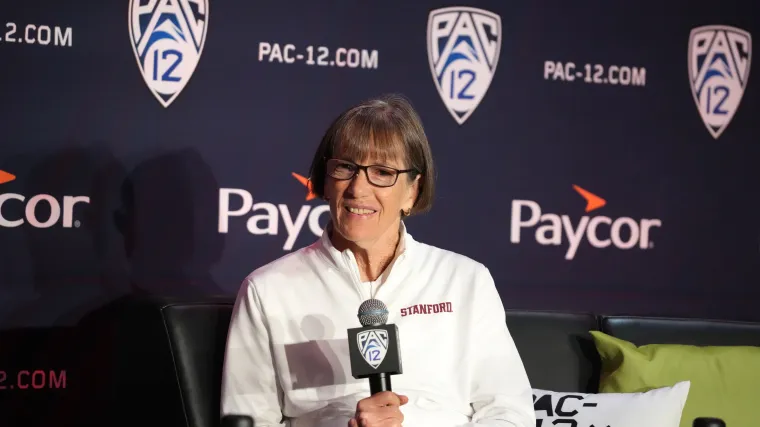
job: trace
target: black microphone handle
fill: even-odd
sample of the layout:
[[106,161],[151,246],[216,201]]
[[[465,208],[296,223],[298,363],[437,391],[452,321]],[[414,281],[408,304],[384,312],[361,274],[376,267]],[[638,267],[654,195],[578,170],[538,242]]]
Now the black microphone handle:
[[383,373],[379,373],[377,374],[368,375],[369,380],[371,395],[373,395],[385,391],[391,391],[391,375]]
[[724,421],[718,418],[699,417],[695,419],[693,423],[693,427],[727,427]]
[[254,427],[253,418],[249,416],[245,415],[226,415],[222,417],[220,427]]

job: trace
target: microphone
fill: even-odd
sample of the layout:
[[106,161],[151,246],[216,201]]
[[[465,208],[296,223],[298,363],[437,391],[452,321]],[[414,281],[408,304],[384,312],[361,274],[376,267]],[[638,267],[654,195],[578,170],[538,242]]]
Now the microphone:
[[720,419],[716,418],[699,417],[701,418],[696,418],[693,422],[693,427],[727,427],[724,421]]
[[245,415],[226,415],[222,417],[220,427],[254,427],[253,418],[249,416]]
[[385,304],[377,299],[370,299],[363,302],[358,309],[358,317],[362,327],[348,329],[348,342],[351,367],[353,377],[357,379],[368,378],[372,395],[385,391],[391,391],[391,375],[403,374],[399,348],[398,330],[395,324],[386,324],[388,317],[388,310]]

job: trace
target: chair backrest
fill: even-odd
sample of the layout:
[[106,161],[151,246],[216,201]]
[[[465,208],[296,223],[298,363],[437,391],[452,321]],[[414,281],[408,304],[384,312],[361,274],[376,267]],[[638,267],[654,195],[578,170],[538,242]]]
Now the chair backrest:
[[110,387],[102,392],[97,407],[88,414],[86,425],[108,425],[112,427],[132,427],[138,425],[152,425],[164,427],[217,427],[219,423],[220,384],[227,333],[234,301],[233,297],[171,298],[132,296],[109,308],[110,318],[116,318],[114,329],[115,345],[110,356],[112,365],[100,375],[107,375]]
[[[225,297],[197,300],[142,300],[137,302],[138,306],[130,309],[123,322],[131,333],[122,342],[132,342],[137,349],[124,363],[142,371],[144,375],[137,383],[142,391],[141,395],[130,392],[132,401],[142,401],[137,406],[145,415],[157,408],[156,401],[168,405],[161,411],[163,427],[217,427],[219,419],[220,385],[226,339],[234,299]],[[595,315],[553,312],[507,310],[507,325],[518,349],[533,387],[557,391],[594,392],[598,385],[598,357],[588,330],[598,330],[598,321]],[[125,369],[126,382],[122,381],[121,390],[129,390],[134,377]]]
[[760,323],[720,320],[665,318],[630,316],[603,316],[601,320],[601,328],[603,332],[638,345],[655,344],[679,344],[705,346],[760,346]]
[[[156,304],[155,308],[160,313],[168,349],[173,361],[173,367],[184,413],[187,419],[187,427],[214,427],[218,426],[221,375],[227,332],[234,300],[224,297],[199,302],[189,301],[173,301]],[[599,360],[588,330],[598,330],[598,320],[593,314],[507,310],[507,325],[518,349],[533,387],[557,391],[595,392],[598,386]]]
[[556,391],[573,392],[595,392],[598,388],[600,363],[589,330],[598,330],[597,318],[591,314],[512,310],[507,310],[506,322],[520,355],[533,388]]
[[[112,406],[98,405],[102,423],[115,427],[142,425],[157,425],[163,427],[217,427],[219,423],[220,384],[227,332],[234,301],[234,297],[222,296],[195,300],[139,299],[126,305],[126,310],[120,311],[114,350],[115,365],[106,373],[113,376],[113,395],[107,397]],[[506,310],[506,322],[521,357],[533,388],[557,391],[594,393],[598,391],[600,364],[589,330],[601,330],[639,344],[654,342],[672,342],[707,345],[756,345],[760,340],[760,324],[689,319],[666,319],[631,317],[601,317],[591,314],[543,311]]]
[[188,421],[188,427],[216,427],[219,423],[220,405],[220,385],[224,357],[225,345],[233,303],[218,302],[167,304],[162,310],[168,338],[172,351],[182,401]]

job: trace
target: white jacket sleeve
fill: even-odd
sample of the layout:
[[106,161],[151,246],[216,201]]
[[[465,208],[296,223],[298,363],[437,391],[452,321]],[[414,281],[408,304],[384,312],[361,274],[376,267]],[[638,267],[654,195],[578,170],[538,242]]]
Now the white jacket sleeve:
[[252,416],[255,427],[282,427],[286,425],[282,420],[281,400],[282,392],[274,367],[268,325],[262,309],[255,285],[250,279],[246,279],[239,292],[234,306],[228,333],[222,377],[221,394],[221,415],[235,414]]
[[474,300],[476,316],[471,336],[472,364],[469,368],[472,380],[471,387],[471,403],[474,413],[466,427],[535,427],[536,421],[532,397],[532,390],[523,364],[507,326],[505,318],[505,311],[489,270],[483,266],[476,284],[476,295]]

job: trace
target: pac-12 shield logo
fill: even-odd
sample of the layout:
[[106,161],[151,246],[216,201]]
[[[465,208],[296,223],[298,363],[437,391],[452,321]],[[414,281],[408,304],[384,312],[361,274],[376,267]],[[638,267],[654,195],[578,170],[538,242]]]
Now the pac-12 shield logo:
[[729,124],[738,108],[744,92],[749,74],[751,59],[751,34],[741,29],[719,24],[695,28],[690,32],[688,55],[688,68],[692,93],[701,117],[707,128],[716,140]]
[[485,10],[469,7],[447,7],[431,11],[428,18],[427,35],[427,47],[430,69],[438,91],[446,107],[457,123],[461,125],[470,117],[485,95],[490,85],[498,62],[502,36],[501,20],[499,15]]
[[188,83],[199,61],[207,34],[209,5],[207,0],[130,0],[129,9],[129,25],[130,39],[137,62],[146,83],[154,95],[164,107],[168,107],[176,98]]
[[389,339],[387,331],[380,329],[371,329],[373,330],[361,331],[357,336],[358,347],[361,355],[366,362],[375,369],[381,364],[385,357],[387,352]]

